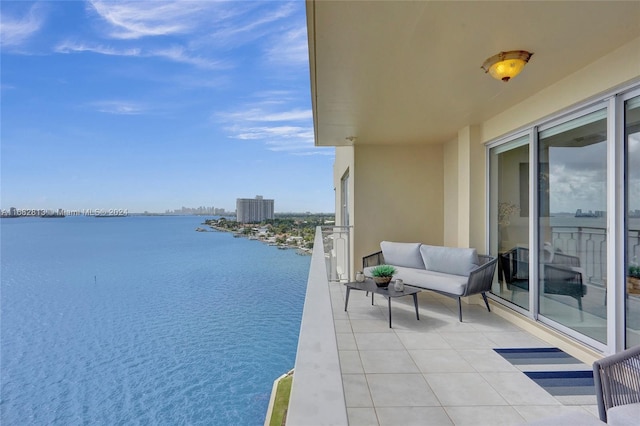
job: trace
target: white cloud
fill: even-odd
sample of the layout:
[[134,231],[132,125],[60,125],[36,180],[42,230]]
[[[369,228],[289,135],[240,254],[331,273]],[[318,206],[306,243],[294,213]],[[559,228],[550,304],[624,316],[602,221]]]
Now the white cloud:
[[[267,2],[207,1],[128,1],[90,0],[91,9],[109,26],[106,32],[109,37],[120,39],[138,39],[143,37],[203,33],[209,34],[208,43],[214,40],[219,43],[238,42],[243,43],[249,40],[255,40],[274,30],[269,24],[289,18],[301,5],[296,2],[270,2],[265,13],[254,12],[264,7]],[[202,44],[195,39],[194,44]]]
[[198,1],[194,2],[176,1],[145,1],[132,1],[118,2],[98,0],[91,0],[90,4],[94,11],[111,27],[107,34],[111,37],[121,39],[137,39],[143,37],[191,33],[203,18],[203,12],[210,9],[217,2]]
[[[266,23],[284,15],[280,11],[255,18],[251,12],[262,3],[211,1],[127,1],[116,2],[104,0],[90,0],[88,9],[96,14],[104,28],[103,33],[111,39],[114,47],[110,44],[92,42],[86,43],[64,42],[57,47],[56,51],[63,53],[80,52],[91,52],[110,55],[149,57],[157,57],[180,63],[192,65],[200,69],[215,70],[236,68],[232,60],[219,60],[214,58],[220,56],[211,40],[211,35],[218,33],[225,37],[231,32],[243,32],[249,27]],[[142,43],[139,39],[161,36],[172,37],[170,42],[167,38]],[[253,25],[247,23],[251,18]]]
[[296,100],[298,97],[296,93],[292,91],[286,90],[280,90],[275,89],[271,90],[267,90],[256,92],[253,96],[258,99],[263,99],[262,103],[267,104],[281,104],[292,101]]
[[62,53],[90,52],[100,54],[114,56],[142,56],[140,48],[118,49],[110,46],[98,45],[100,44],[92,45],[67,41],[66,41],[61,43],[54,48],[54,52]]
[[26,42],[30,37],[39,31],[42,26],[44,20],[42,14],[41,9],[37,3],[29,9],[29,11],[22,17],[7,16],[6,12],[2,12],[0,16],[0,44],[4,47],[14,47],[19,46]]
[[59,53],[67,53],[89,52],[106,55],[115,56],[123,56],[147,58],[152,57],[160,57],[175,62],[189,64],[204,69],[225,69],[231,67],[230,63],[221,61],[216,61],[197,56],[191,56],[185,48],[177,45],[162,49],[157,49],[143,50],[139,48],[118,48],[97,44],[92,45],[65,41],[56,46],[54,50]]
[[211,60],[200,56],[192,56],[186,49],[181,46],[175,45],[165,49],[157,49],[149,52],[148,56],[162,57],[177,62],[193,65],[199,68],[208,69],[224,69],[233,67],[229,62]]
[[250,127],[237,129],[241,131],[233,137],[240,139],[268,139],[274,137],[289,139],[304,140],[309,140],[310,137],[313,142],[313,133],[309,128],[290,126],[276,126],[272,127]]
[[314,134],[312,124],[312,110],[296,108],[284,109],[281,100],[274,102],[264,100],[256,104],[252,105],[241,111],[216,114],[215,119],[227,124],[225,128],[230,138],[248,141],[262,141],[269,150],[276,152],[284,152],[294,155],[333,155],[333,150],[314,147]]
[[309,58],[308,53],[308,45],[306,27],[300,27],[288,31],[276,37],[274,43],[266,51],[267,60],[278,65],[302,65],[307,66]]
[[[237,14],[227,16],[225,20],[221,20],[214,26],[212,26],[211,38],[217,42],[240,44],[259,39],[278,30],[272,24],[290,17],[300,5],[293,2],[269,2],[271,6],[275,4],[280,5],[276,10],[270,9],[265,14],[253,13],[252,9],[248,8],[244,10],[236,8]],[[247,7],[255,5],[261,6],[260,2],[255,3],[245,3]],[[263,5],[268,2],[262,2]]]
[[252,108],[245,111],[230,113],[223,113],[218,115],[221,117],[228,120],[243,121],[266,122],[291,121],[312,120],[312,110],[305,110],[295,109],[288,111],[277,111],[279,112],[266,111],[262,108]]
[[[226,52],[234,46],[243,46],[261,39],[260,44],[266,44],[264,53],[268,62],[282,65],[307,63],[306,27],[297,25],[296,29],[291,29],[290,18],[301,10],[300,2],[253,2],[219,1],[131,1],[89,0],[87,9],[98,17],[104,35],[110,38],[112,43],[98,42],[78,42],[68,41],[58,44],[56,51],[61,53],[88,52],[117,56],[161,57],[175,62],[192,65],[201,69],[215,70],[236,68],[236,64],[228,60],[218,60],[223,54],[226,58],[233,57]],[[155,38],[140,45],[142,38]],[[172,37],[170,42],[166,37]]]
[[550,202],[551,212],[575,212],[579,207],[586,211],[591,210],[606,210],[606,174],[603,168],[592,168],[586,167],[581,169],[574,166],[569,167],[567,163],[551,164],[549,179],[550,185]]
[[90,104],[94,107],[100,112],[111,114],[120,115],[137,115],[142,114],[149,109],[143,105],[131,102],[125,101],[100,101]]

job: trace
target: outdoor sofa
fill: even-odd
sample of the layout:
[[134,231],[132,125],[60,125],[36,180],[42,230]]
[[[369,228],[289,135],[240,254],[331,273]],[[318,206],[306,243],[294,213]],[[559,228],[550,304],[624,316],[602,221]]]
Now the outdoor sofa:
[[461,248],[429,245],[420,243],[408,243],[384,241],[380,243],[381,251],[374,253],[363,258],[363,271],[366,276],[371,276],[371,270],[375,265],[386,264],[394,266],[397,271],[393,279],[402,279],[406,285],[436,292],[457,299],[459,319],[462,323],[462,314],[461,297],[481,294],[488,310],[490,309],[486,294],[491,288],[498,258],[477,254],[476,248]]

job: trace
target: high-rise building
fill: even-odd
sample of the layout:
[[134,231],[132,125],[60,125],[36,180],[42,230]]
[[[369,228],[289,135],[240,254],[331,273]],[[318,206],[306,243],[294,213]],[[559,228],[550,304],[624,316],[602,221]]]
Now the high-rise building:
[[258,223],[264,220],[274,218],[274,199],[265,199],[259,195],[253,199],[241,198],[236,199],[236,209],[237,221],[243,223]]

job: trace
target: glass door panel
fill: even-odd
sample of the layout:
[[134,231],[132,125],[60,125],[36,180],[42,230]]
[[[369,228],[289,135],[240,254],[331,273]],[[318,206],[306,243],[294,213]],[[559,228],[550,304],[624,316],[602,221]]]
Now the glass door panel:
[[625,184],[626,240],[626,261],[625,265],[626,273],[626,347],[631,347],[640,344],[640,97],[630,99],[625,104],[625,153],[626,163]]
[[341,198],[341,224],[344,226],[350,226],[349,213],[349,172],[347,171],[341,180],[341,190],[340,194]]
[[539,273],[538,288],[539,314],[600,342],[606,343],[606,325],[607,315],[605,284],[606,273],[607,155],[607,110],[603,109],[582,116],[540,132],[538,158],[538,221],[539,225],[538,260]]
[[498,272],[492,288],[492,293],[525,309],[529,310],[529,229],[528,225],[529,211],[529,135],[490,149],[490,170],[491,176],[490,251],[492,255],[498,257]]

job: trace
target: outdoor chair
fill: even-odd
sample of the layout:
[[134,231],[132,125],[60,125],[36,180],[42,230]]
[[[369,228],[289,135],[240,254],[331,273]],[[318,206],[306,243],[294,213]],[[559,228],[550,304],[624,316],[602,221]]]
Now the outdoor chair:
[[527,290],[529,289],[529,251],[527,248],[519,247],[515,247],[499,256],[500,262],[500,269],[499,274],[503,279],[507,287],[512,293],[511,301],[516,289]]
[[600,419],[610,425],[638,425],[640,421],[640,344],[618,353],[604,358],[593,363],[594,381]]
[[[582,297],[586,295],[587,289],[583,282],[583,272],[580,266],[580,261],[578,257],[556,252],[545,250],[543,268],[543,288],[544,294],[549,294],[570,296],[577,301],[582,320]],[[519,289],[529,291],[529,249],[522,247],[516,247],[500,255],[501,273],[508,289],[512,291],[512,301],[514,292]]]

